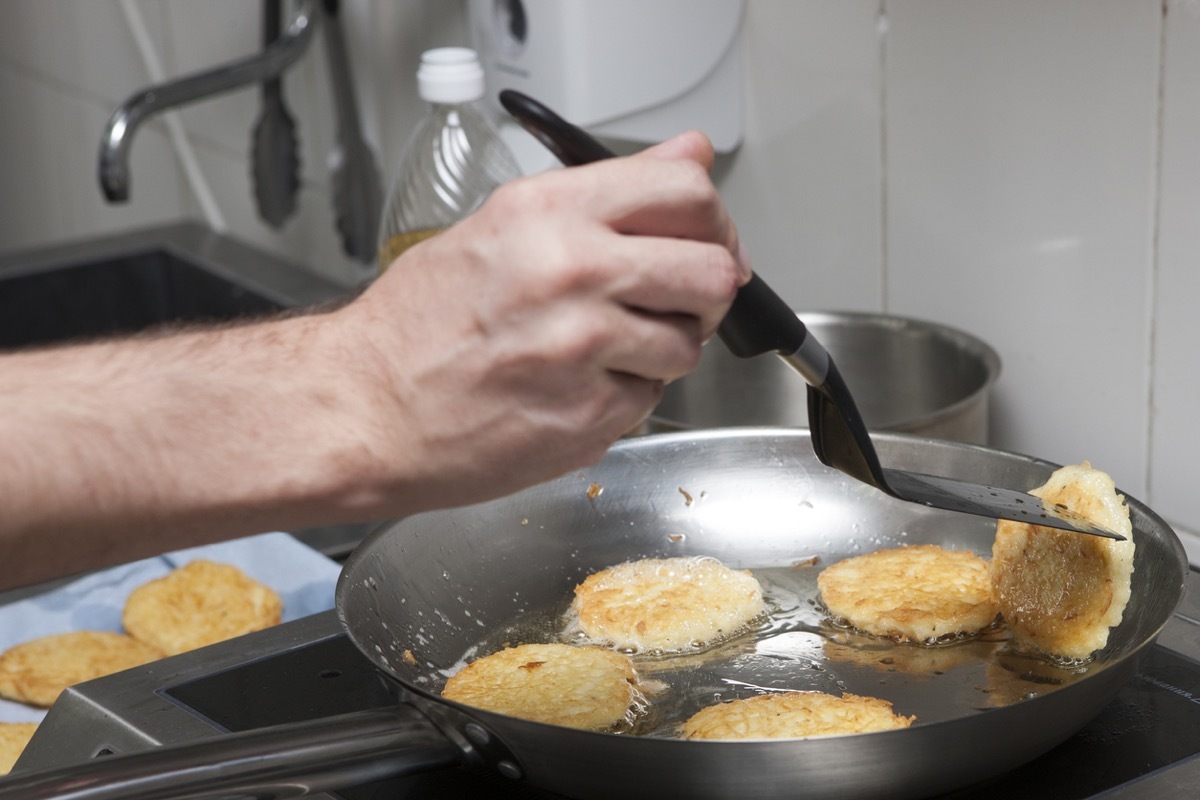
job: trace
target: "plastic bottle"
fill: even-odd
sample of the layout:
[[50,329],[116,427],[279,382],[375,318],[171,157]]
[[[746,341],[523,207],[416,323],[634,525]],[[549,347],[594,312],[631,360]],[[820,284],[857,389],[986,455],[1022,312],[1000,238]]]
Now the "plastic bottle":
[[407,142],[383,212],[379,237],[379,267],[381,272],[409,247],[435,234],[471,213],[501,184],[520,175],[519,166],[480,102],[484,93],[484,76],[477,54],[472,49],[454,47],[429,50],[423,54],[417,76],[419,96],[432,105]]

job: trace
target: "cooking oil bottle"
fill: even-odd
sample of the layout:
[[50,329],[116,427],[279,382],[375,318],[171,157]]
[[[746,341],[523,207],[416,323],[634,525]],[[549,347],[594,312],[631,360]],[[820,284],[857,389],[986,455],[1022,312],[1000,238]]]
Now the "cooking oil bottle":
[[515,159],[480,102],[484,93],[484,75],[476,52],[468,48],[448,47],[423,52],[417,76],[419,96],[430,104],[429,110],[406,144],[386,202],[380,226],[378,257],[380,273],[409,247],[437,233],[474,211],[497,186],[521,174]]

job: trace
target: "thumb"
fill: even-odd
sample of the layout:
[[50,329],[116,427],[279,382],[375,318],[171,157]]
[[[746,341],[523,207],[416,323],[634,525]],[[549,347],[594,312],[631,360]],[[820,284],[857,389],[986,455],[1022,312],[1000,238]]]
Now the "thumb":
[[707,170],[711,170],[714,159],[714,152],[711,142],[704,134],[697,131],[688,131],[644,150],[633,157],[640,158],[645,157],[667,159],[689,159],[701,164]]

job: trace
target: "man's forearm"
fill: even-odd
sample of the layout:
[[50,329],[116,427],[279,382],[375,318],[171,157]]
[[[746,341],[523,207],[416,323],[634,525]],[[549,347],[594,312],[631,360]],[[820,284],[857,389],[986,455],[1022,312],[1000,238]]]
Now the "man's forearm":
[[226,537],[257,532],[290,521],[298,527],[352,514],[353,486],[369,462],[371,445],[361,423],[372,400],[354,375],[361,367],[332,314],[286,318],[270,323],[8,355],[0,358],[4,389],[0,397],[0,440],[5,443],[0,541],[4,554],[0,585],[14,585]]

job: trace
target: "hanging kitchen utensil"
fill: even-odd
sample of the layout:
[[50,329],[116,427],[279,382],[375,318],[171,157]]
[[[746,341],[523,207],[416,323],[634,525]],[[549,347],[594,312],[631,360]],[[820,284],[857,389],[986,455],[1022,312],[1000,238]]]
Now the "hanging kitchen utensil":
[[348,57],[340,21],[338,0],[325,0],[324,36],[337,117],[337,142],[329,158],[336,226],[342,238],[344,252],[364,264],[375,262],[377,237],[383,200],[381,179],[373,152],[362,135]]
[[[251,160],[254,193],[259,213],[263,220],[274,227],[279,227],[294,213],[299,182],[299,157],[295,123],[284,102],[281,77],[277,76],[262,82],[262,111],[253,131]],[[263,44],[267,47],[278,38],[281,32],[282,0],[263,0]]]
[[[981,485],[913,471],[882,467],[855,402],[829,354],[800,321],[795,312],[756,274],[741,288],[718,333],[733,354],[745,359],[774,351],[807,380],[808,415],[813,450],[821,462],[897,498],[928,506],[988,517],[1020,521],[1120,540],[1124,538],[1060,506],[1049,506],[1033,495],[1002,487]],[[536,100],[513,90],[502,90],[499,99],[508,112],[567,166],[580,165],[615,155],[580,128],[568,123]]]

